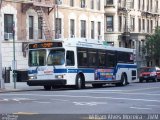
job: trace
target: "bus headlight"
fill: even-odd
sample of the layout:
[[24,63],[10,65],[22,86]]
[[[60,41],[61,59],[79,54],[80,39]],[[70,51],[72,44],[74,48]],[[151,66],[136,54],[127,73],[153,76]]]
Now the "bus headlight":
[[55,75],[55,78],[62,79],[64,78],[64,75]]
[[35,76],[29,76],[29,80],[36,79],[38,78]]

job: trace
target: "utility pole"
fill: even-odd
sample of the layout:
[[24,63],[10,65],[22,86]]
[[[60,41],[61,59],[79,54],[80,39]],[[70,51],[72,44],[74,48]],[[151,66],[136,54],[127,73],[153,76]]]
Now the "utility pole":
[[[2,47],[1,49],[2,40],[0,36],[0,88],[4,89],[5,88],[4,83],[4,79],[2,77],[2,53],[1,55],[2,52],[1,51]],[[1,8],[2,4],[2,0],[0,0],[0,19],[2,19]]]

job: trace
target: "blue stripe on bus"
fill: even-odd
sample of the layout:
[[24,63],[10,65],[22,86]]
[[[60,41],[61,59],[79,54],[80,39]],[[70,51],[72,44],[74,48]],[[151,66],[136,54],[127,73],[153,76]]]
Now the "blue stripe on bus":
[[77,73],[81,72],[86,73],[94,73],[95,70],[93,69],[54,69],[54,73]]
[[[53,73],[77,73],[81,72],[86,73],[95,73],[95,70],[98,69],[103,69],[101,68],[93,68],[89,69],[85,68],[81,68],[79,69],[55,69],[54,68]],[[122,64],[118,64],[114,69],[113,67],[114,71],[114,75],[116,73],[119,68],[137,68],[137,66],[135,65],[130,65]],[[29,70],[28,73],[31,74],[36,74],[37,72],[37,70]],[[111,69],[109,68],[104,68],[107,69]]]

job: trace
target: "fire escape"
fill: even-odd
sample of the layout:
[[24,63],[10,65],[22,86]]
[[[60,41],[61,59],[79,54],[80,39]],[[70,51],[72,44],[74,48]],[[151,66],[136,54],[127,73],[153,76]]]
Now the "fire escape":
[[118,12],[119,14],[123,14],[125,17],[124,21],[125,20],[124,24],[123,28],[124,27],[122,35],[122,40],[129,41],[130,39],[130,34],[129,19],[129,15],[128,14],[131,10],[131,6],[132,2],[131,4],[130,0],[121,0],[121,1],[118,6]]
[[24,0],[26,1],[22,2],[21,7],[22,5],[21,9],[22,7],[21,11],[24,13],[30,8],[34,9],[37,12],[38,18],[41,18],[41,25],[43,33],[44,36],[46,40],[52,40],[53,36],[52,29],[49,27],[51,26],[49,22],[49,16],[50,12],[54,9],[54,5],[53,0]]

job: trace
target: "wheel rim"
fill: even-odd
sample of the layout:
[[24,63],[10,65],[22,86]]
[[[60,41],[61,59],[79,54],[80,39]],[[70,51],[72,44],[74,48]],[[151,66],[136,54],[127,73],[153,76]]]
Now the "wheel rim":
[[124,75],[122,77],[123,81],[123,85],[126,85],[126,79]]
[[77,85],[78,89],[81,89],[82,87],[82,81],[80,77],[78,77]]

